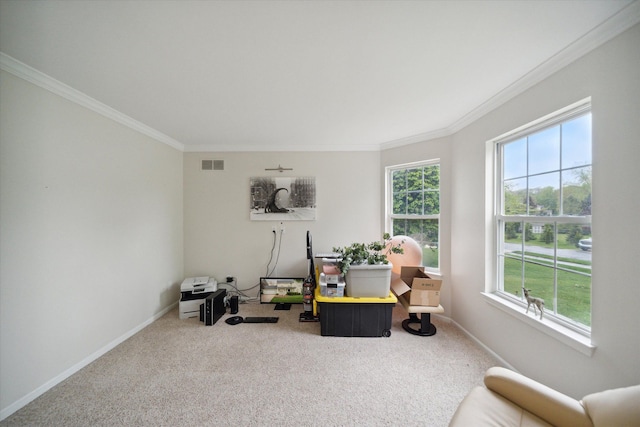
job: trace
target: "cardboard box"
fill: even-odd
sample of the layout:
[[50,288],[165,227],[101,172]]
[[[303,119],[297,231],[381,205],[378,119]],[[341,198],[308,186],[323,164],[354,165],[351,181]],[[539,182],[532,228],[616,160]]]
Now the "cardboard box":
[[440,292],[442,284],[442,280],[430,278],[424,271],[424,267],[407,267],[403,266],[401,269],[401,278],[392,282],[391,287],[394,293],[399,296],[409,292],[408,297],[410,305],[437,306],[440,304]]

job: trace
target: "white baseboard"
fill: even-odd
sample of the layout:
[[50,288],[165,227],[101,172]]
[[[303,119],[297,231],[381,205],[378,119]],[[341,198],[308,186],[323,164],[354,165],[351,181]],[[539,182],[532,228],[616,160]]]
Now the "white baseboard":
[[167,313],[179,303],[175,302],[147,320],[106,345],[71,367],[45,383],[39,387],[16,401],[7,407],[0,410],[0,422],[8,417],[50,389],[68,378],[103,355],[143,329]]

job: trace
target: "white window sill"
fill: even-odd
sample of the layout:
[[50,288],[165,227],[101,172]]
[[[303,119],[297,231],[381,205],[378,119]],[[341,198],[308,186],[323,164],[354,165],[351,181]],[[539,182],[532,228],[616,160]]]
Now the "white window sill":
[[526,314],[524,310],[519,306],[495,295],[496,294],[483,292],[482,295],[489,304],[499,309],[532,327],[550,336],[589,357],[592,356],[596,348],[592,343],[590,338],[578,333],[551,320],[545,319],[540,320],[539,317],[535,317],[530,314]]

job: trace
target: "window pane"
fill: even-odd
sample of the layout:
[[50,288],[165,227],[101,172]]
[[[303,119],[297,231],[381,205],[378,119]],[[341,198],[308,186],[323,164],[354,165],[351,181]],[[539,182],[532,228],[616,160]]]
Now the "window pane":
[[546,186],[537,190],[534,196],[537,207],[537,214],[545,216],[553,216],[559,214],[559,192],[557,187]]
[[558,274],[557,293],[558,305],[557,310],[559,314],[573,321],[589,326],[591,325],[591,266],[592,262],[591,251],[591,224],[586,224],[558,225]]
[[395,193],[393,195],[393,214],[406,214],[407,208],[407,195],[406,190],[405,192]]
[[520,295],[523,281],[522,260],[522,233],[521,235],[522,226],[522,222],[505,222],[504,224],[502,248],[504,257],[502,261],[503,265],[503,291],[513,295]]
[[439,191],[429,191],[424,194],[424,215],[434,215],[440,213],[440,208]]
[[[525,262],[525,283],[524,287],[529,291],[529,296],[544,299],[544,311],[554,312],[553,304],[554,298],[554,269],[552,265],[537,262],[534,258],[528,258]],[[535,311],[533,303],[529,308],[529,312],[536,312],[537,306]],[[524,302],[528,304],[526,300],[522,291]],[[540,312],[537,310],[537,316],[540,317]]]
[[504,182],[504,214],[509,215],[519,215],[526,214],[527,210],[527,193],[526,188],[527,182],[526,177],[522,179],[515,179]]
[[558,210],[560,194],[559,187],[560,174],[556,172],[534,176],[529,179],[529,215],[538,215],[549,216],[557,214]]
[[[524,287],[530,291],[530,296],[541,298],[545,300],[545,309],[553,311],[554,287],[555,280],[554,259],[555,233],[554,227],[549,224],[538,224],[531,222],[525,224],[525,248],[524,257],[525,261],[524,272]],[[529,311],[534,311],[532,306]]]
[[560,170],[560,126],[555,126],[550,128],[529,136],[528,141],[528,175]]
[[424,190],[439,190],[440,186],[440,181],[439,183],[440,175],[440,169],[439,165],[432,165],[424,168]]
[[591,166],[587,167],[574,169],[563,173],[563,193],[562,197],[563,211],[564,215],[591,215]]
[[503,158],[504,156],[503,165],[503,175],[504,179],[509,179],[526,176],[527,172],[527,167],[526,163],[527,161],[526,140],[525,138],[503,145]]
[[406,179],[407,171],[403,170],[392,171],[392,184],[393,190],[392,190],[394,194],[402,191],[406,189]]
[[558,274],[558,306],[557,308],[558,314],[575,322],[590,326],[591,324],[591,275],[559,269]]
[[504,287],[503,291],[512,295],[522,295],[522,263],[521,259],[509,256],[505,256],[504,261],[504,279],[503,277]]
[[409,192],[407,195],[407,214],[411,214],[422,215],[423,211],[423,192]]
[[[591,263],[590,242],[586,242],[590,245],[588,246],[583,243],[583,251],[588,253],[575,252],[581,247],[581,240],[590,239],[591,235],[591,228],[590,224],[558,224],[558,245],[559,249],[566,249],[572,251],[571,257],[575,256]],[[563,256],[570,257],[566,252]]]
[[407,189],[410,191],[423,191],[423,168],[417,168],[415,169],[407,169]]
[[591,115],[589,114],[567,122],[562,125],[562,168],[570,168],[578,166],[590,165],[592,163],[591,138]]
[[406,235],[416,240],[423,250],[423,266],[428,267],[439,268],[438,240],[439,236],[439,221],[435,219],[394,219],[392,225],[393,231],[393,235]]

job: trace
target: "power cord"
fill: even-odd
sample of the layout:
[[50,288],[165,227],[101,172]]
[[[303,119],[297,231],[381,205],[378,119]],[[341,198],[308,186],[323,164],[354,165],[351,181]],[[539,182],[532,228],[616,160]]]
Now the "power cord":
[[274,250],[276,245],[277,235],[275,228],[273,231],[272,229],[273,236],[273,240],[272,249],[271,247],[269,262],[268,260],[266,271],[266,277],[270,276],[269,271],[269,267],[273,259]]
[[[260,286],[257,284],[248,288],[243,289],[239,289],[237,285],[237,281],[235,280],[232,282],[225,282],[218,284],[221,286],[226,286],[231,288],[231,290],[227,292],[227,299],[234,295],[241,297],[239,302],[242,303],[248,301],[255,300],[258,298],[252,297],[245,293],[246,291],[250,291],[255,288]],[[225,299],[225,306],[227,302]]]
[[[271,257],[268,264],[267,265],[267,273],[266,277],[270,277],[273,273],[277,267],[281,250],[282,238],[283,234],[283,230],[280,230],[280,235],[279,239],[277,239],[277,234],[274,229],[273,234],[274,232],[274,243],[271,252]],[[276,240],[278,240],[278,246],[275,262],[270,272],[269,270],[269,265],[273,259],[273,251],[275,247]]]

